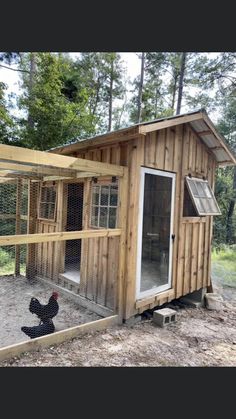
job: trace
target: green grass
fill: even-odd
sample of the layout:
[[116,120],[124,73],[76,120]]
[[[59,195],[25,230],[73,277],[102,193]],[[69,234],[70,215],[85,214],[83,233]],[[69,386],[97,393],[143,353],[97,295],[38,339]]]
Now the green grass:
[[232,287],[236,287],[236,245],[227,247],[227,246],[223,247],[219,250],[213,248],[212,255],[212,273],[213,279],[219,282],[223,285],[231,286]]
[[[14,254],[13,254],[10,252],[5,251],[4,249],[0,249],[0,276],[9,275],[14,274],[15,268],[15,261]],[[25,264],[21,264],[20,266],[20,270],[21,274],[25,275]]]

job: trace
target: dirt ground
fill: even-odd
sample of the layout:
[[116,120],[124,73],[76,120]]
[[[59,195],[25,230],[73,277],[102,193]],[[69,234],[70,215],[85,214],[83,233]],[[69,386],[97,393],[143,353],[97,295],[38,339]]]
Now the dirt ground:
[[[95,332],[62,344],[44,349],[39,352],[26,353],[11,360],[1,362],[0,366],[64,366],[68,367],[81,366],[87,367],[94,366],[124,366],[128,367],[137,366],[236,366],[236,289],[221,286],[217,284],[214,290],[221,293],[224,300],[221,311],[211,311],[204,308],[190,308],[186,306],[178,309],[177,314],[177,321],[162,329],[156,326],[151,319],[146,318],[131,326],[126,325],[113,327],[101,332]],[[26,295],[27,302],[30,295]]]
[[[0,334],[0,347],[2,347],[28,340],[29,339],[21,330],[21,326],[35,326],[39,324],[39,319],[33,314],[28,310],[31,297],[37,297],[42,304],[47,304],[49,298],[52,292],[53,288],[45,283],[40,281],[36,281],[30,282],[22,276],[17,278],[11,275],[0,278],[0,317],[1,321]],[[79,306],[68,298],[59,293],[59,312],[53,321],[55,326],[55,331],[65,329],[83,323],[99,319],[101,317]]]

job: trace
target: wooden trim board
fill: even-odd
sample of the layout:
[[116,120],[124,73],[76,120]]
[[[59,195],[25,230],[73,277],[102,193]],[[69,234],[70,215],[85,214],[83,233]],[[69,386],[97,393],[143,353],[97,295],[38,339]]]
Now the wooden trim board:
[[102,175],[123,176],[124,170],[125,169],[121,166],[107,163],[103,163],[95,161],[84,159],[65,156],[41,151],[33,150],[26,148],[4,145],[6,144],[0,144],[0,152],[1,160],[6,160],[11,162],[24,163],[32,164],[45,167],[45,166],[56,167],[60,169],[70,169],[82,172],[84,171],[87,172],[101,173]]
[[121,229],[100,229],[98,230],[87,230],[67,232],[42,233],[36,234],[30,234],[7,236],[0,236],[0,246],[15,245],[21,244],[36,243],[48,242],[68,240],[72,240],[88,238],[99,237],[104,237],[121,236]]
[[64,342],[91,332],[103,330],[107,328],[118,324],[118,315],[114,315],[102,319],[76,326],[47,335],[27,341],[1,348],[0,351],[0,361],[2,361],[14,357],[18,356],[23,353],[26,352],[36,351],[53,345],[57,345]]

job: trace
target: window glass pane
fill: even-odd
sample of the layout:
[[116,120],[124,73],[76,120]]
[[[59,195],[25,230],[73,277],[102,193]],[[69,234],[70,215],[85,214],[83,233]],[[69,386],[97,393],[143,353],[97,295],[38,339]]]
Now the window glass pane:
[[100,214],[99,223],[99,227],[102,227],[107,228],[108,214],[108,208],[106,207],[100,207]]
[[202,182],[202,186],[204,190],[205,194],[206,197],[211,198],[212,198],[212,195],[208,184],[204,182],[203,184]]
[[111,186],[110,193],[110,206],[117,206],[118,202],[118,186]]
[[40,206],[40,217],[42,218],[46,218],[47,220],[48,216],[48,204],[46,203],[41,203]]
[[205,192],[202,185],[202,182],[196,181],[195,184],[197,188],[197,192],[199,193],[197,193],[198,197],[205,197]]
[[205,209],[203,205],[202,206],[202,202],[200,198],[195,198],[194,201],[196,205],[198,212],[202,214],[202,213],[205,214]]
[[98,186],[94,186],[93,189],[92,200],[92,204],[95,205],[99,205],[99,193],[100,187]]
[[41,202],[46,202],[47,200],[47,188],[43,187],[41,190]]
[[54,215],[55,205],[53,204],[48,204],[48,219],[54,219]]
[[91,220],[91,225],[96,226],[97,228],[98,224],[98,216],[99,208],[94,206],[92,207]]
[[198,192],[196,184],[197,182],[192,181],[194,180],[188,180],[189,185],[191,188],[193,195],[198,196]]
[[109,190],[109,186],[102,186],[101,189],[101,198],[100,205],[104,206],[108,206]]
[[111,228],[116,228],[116,217],[117,209],[115,208],[110,208],[109,211],[109,223],[108,227]]

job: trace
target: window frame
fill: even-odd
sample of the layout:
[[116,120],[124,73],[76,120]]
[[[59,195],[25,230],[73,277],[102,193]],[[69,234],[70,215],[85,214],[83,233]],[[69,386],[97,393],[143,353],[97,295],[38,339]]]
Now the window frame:
[[[116,229],[117,227],[119,216],[118,212],[119,204],[119,187],[118,182],[114,183],[110,182],[106,183],[97,183],[93,182],[91,186],[91,193],[90,208],[89,227],[93,229]],[[102,187],[109,187],[108,201],[108,205],[101,205],[101,191]],[[107,220],[106,227],[102,226],[100,226],[100,209],[102,208],[106,208],[108,209],[107,214]],[[110,208],[115,208],[116,210],[116,220],[115,227],[109,227],[109,218]],[[117,187],[117,206],[111,205],[110,206],[111,187],[115,187],[113,186]],[[94,187],[99,187],[99,203],[94,205],[93,202],[93,188],[96,188]],[[92,221],[92,214],[93,208],[98,208],[98,225],[94,225]]]
[[[51,222],[55,222],[56,220],[57,201],[58,189],[57,184],[41,184],[40,187],[39,197],[38,210],[38,220],[42,221]],[[42,201],[42,192],[44,188],[53,188],[55,191],[55,202],[46,202]],[[41,216],[41,204],[55,205],[54,206],[54,211],[53,218],[46,218]]]
[[[208,181],[201,178],[186,176],[185,178],[185,182],[193,205],[196,211],[197,215],[196,217],[202,217],[220,215],[222,214],[220,210],[219,206],[217,202],[213,191]],[[207,185],[211,198],[206,196],[194,195],[194,194],[192,190],[191,183],[192,181]],[[195,199],[199,199],[202,204],[202,200],[213,200],[213,202],[218,211],[219,212],[201,211],[200,211],[197,204],[196,203]]]

